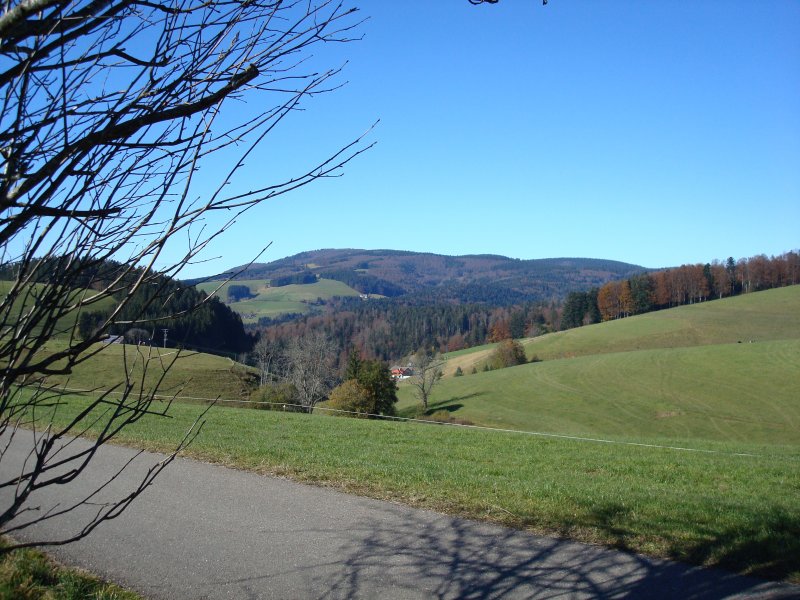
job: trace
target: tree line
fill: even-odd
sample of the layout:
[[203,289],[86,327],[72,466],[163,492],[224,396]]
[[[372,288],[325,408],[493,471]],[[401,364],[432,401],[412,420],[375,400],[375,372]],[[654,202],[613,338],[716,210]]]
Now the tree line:
[[564,302],[561,327],[566,329],[596,322],[610,320],[667,308],[800,283],[800,256],[797,252],[791,251],[777,256],[760,255],[734,260],[731,256],[724,262],[716,260],[710,263],[683,265],[679,267],[638,274],[624,280],[614,281],[588,291],[570,293]]

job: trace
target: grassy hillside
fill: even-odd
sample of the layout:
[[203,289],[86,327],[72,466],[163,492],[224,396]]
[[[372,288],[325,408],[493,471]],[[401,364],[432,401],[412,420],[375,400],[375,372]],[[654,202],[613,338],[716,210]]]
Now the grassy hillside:
[[[124,381],[123,371],[127,370],[134,381],[141,381],[143,368],[146,364],[145,390],[153,389],[162,375],[165,366],[172,365],[159,386],[159,393],[165,395],[177,394],[182,397],[213,398],[219,397],[231,400],[246,399],[257,384],[254,370],[243,366],[228,358],[207,354],[191,352],[176,353],[174,349],[139,347],[128,345],[110,344],[86,362],[77,366],[69,376],[50,376],[48,381],[62,384],[69,388],[84,390],[108,390]],[[47,344],[45,351],[53,352],[61,346],[55,341]]]
[[[534,356],[546,360],[648,349],[690,347],[701,345],[800,338],[800,286],[792,286],[670,309],[521,340],[529,359]],[[496,345],[489,344],[446,354],[445,376],[453,374],[459,365],[466,374],[474,367],[481,369]]]
[[[215,294],[223,300],[227,302],[227,290],[230,285],[246,285],[251,289],[252,298],[229,304],[229,307],[241,315],[244,323],[256,323],[260,317],[273,317],[289,313],[305,313],[310,310],[309,303],[338,296],[357,296],[358,292],[343,283],[327,279],[321,279],[315,283],[302,285],[294,284],[270,289],[267,280],[259,279],[257,280],[238,280],[224,284]],[[221,285],[220,281],[208,281],[195,286],[207,293],[212,293]]]
[[780,288],[671,309],[574,329],[524,341],[528,355],[536,355],[545,360],[603,353],[645,349],[689,347],[698,345],[800,338],[800,285]]
[[[455,416],[489,426],[575,435],[603,435],[794,444],[800,444],[800,339],[750,344],[733,344],[604,354],[530,364],[501,370],[442,380],[433,393],[432,410],[448,410]],[[400,409],[413,410],[417,403],[408,385],[402,385]]]
[[207,294],[213,293],[223,301],[227,303],[228,293],[228,288],[232,285],[242,285],[246,286],[250,289],[250,293],[254,296],[269,288],[269,281],[262,279],[252,279],[248,280],[239,280],[230,282],[216,281],[205,281],[194,286]]
[[[492,345],[452,354],[444,372],[451,375],[459,365],[466,375],[458,378],[446,377],[434,391],[432,410],[446,410],[456,417],[496,427],[578,435],[602,435],[795,444],[800,443],[800,285],[653,313],[576,329],[524,341],[528,355],[542,357],[545,361],[492,372],[480,371],[492,350]],[[401,385],[399,407],[404,414],[413,414],[418,405],[409,385]],[[478,367],[478,374],[470,374],[473,366]]]
[[[77,325],[78,313],[70,313],[59,319],[55,329],[56,337],[69,336]],[[44,284],[32,284],[30,288],[33,294],[21,301],[16,302],[12,309],[12,315],[21,314],[34,300],[33,296],[37,290],[41,288]],[[86,307],[85,310],[100,311],[106,311],[112,309],[115,304],[114,299],[110,297],[105,297]],[[0,280],[0,297],[4,297],[13,286],[12,281]],[[77,300],[79,296],[90,298],[97,293],[90,290],[79,290],[74,293],[73,300]]]
[[497,345],[496,343],[491,343],[445,354],[443,357],[446,361],[443,367],[443,375],[446,377],[454,375],[459,366],[465,374],[470,373],[473,368],[480,369],[488,360],[490,355]]
[[[489,426],[554,434],[550,436],[424,424],[370,421],[215,407],[208,413],[206,427],[187,453],[198,458],[337,487],[344,490],[456,514],[695,563],[721,566],[746,573],[800,581],[800,330],[797,323],[799,288],[789,288],[608,323],[531,341],[542,354],[572,356],[491,372],[445,378],[433,394],[434,407]],[[240,397],[249,373],[226,359],[192,354],[179,360],[167,386],[191,377],[183,395]],[[164,451],[177,441],[198,414],[197,406],[176,404],[171,419],[148,418],[125,430],[122,442]],[[118,375],[123,346],[108,348],[69,380],[72,387],[103,386]],[[60,406],[55,418],[62,420],[84,407],[87,399],[75,396]],[[490,347],[453,354],[451,362],[492,351]],[[401,390],[405,411],[414,411],[409,388]],[[156,354],[157,362],[173,355],[169,350]]]

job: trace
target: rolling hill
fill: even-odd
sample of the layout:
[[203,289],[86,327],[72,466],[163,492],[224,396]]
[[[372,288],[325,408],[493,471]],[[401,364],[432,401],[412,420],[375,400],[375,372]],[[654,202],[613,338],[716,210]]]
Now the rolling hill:
[[447,256],[427,253],[387,250],[327,249],[305,252],[268,263],[259,263],[207,278],[211,281],[223,280],[236,272],[235,280],[269,280],[308,272],[322,278],[339,280],[362,293],[373,293],[392,297],[412,295],[428,296],[432,300],[486,301],[488,296],[498,296],[500,291],[509,296],[511,301],[546,299],[563,295],[574,289],[585,289],[643,271],[644,267],[608,260],[577,258],[563,258],[523,260],[494,255]]
[[[71,390],[92,390],[96,392],[121,388],[127,371],[129,379],[146,392],[157,389],[159,395],[167,398],[173,396],[186,400],[198,399],[213,400],[219,397],[226,401],[247,400],[259,382],[255,370],[236,362],[229,358],[200,352],[184,351],[177,352],[172,348],[164,348],[126,344],[110,344],[92,355],[90,359],[76,366],[71,373],[63,375],[48,375],[47,384],[61,385]],[[55,339],[48,342],[41,352],[53,353],[63,350],[66,340]]]
[[[448,360],[447,373],[452,373],[458,365],[467,374],[475,367],[479,373],[445,378],[435,392],[432,410],[446,410],[456,417],[491,426],[575,435],[603,435],[797,445],[800,437],[800,286],[793,286],[583,327],[523,341],[528,357],[535,355],[545,361],[491,372],[480,372],[492,349],[485,347],[457,353]],[[409,415],[416,406],[409,387],[402,386],[401,405]]]
[[[41,283],[35,283],[30,285],[26,294],[20,299],[8,308],[8,313],[5,317],[7,324],[15,323],[19,316],[30,307],[45,284]],[[53,337],[68,337],[74,334],[77,327],[79,312],[70,312],[63,315],[58,321],[54,328]],[[92,310],[101,311],[110,311],[115,305],[113,298],[109,297],[103,297],[90,305]],[[97,294],[91,290],[84,289],[74,291],[70,298],[71,303],[82,298],[90,299]],[[14,282],[6,280],[0,280],[0,298],[6,297]],[[33,330],[38,332],[38,327]]]

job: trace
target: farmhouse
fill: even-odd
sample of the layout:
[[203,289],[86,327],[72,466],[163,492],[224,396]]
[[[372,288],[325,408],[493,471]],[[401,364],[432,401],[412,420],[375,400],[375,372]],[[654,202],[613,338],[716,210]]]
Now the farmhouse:
[[413,374],[413,370],[411,368],[397,367],[391,367],[391,376],[395,379],[405,379],[409,377]]

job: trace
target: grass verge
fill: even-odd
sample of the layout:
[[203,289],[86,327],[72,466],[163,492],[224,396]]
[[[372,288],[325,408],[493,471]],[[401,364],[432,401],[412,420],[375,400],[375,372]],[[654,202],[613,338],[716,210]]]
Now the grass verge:
[[139,595],[102,580],[81,570],[62,566],[58,564],[41,552],[29,549],[23,549],[0,555],[0,600],[143,600]]

